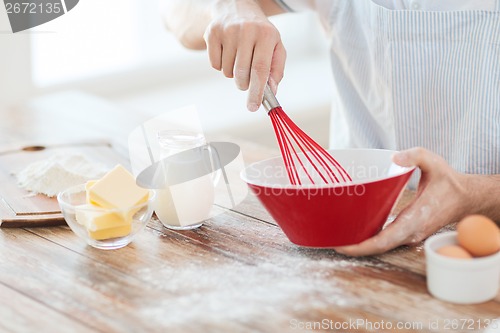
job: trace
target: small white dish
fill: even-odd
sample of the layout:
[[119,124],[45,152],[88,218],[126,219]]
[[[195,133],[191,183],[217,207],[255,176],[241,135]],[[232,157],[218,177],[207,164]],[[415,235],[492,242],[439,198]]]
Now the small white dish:
[[499,291],[500,279],[500,252],[489,256],[470,259],[460,259],[448,257],[438,254],[436,251],[444,246],[451,245],[457,245],[457,232],[445,232],[428,238],[425,243],[425,248],[427,271],[427,286],[430,293],[435,297],[442,300],[454,303],[463,304],[472,304],[486,302],[496,297]]

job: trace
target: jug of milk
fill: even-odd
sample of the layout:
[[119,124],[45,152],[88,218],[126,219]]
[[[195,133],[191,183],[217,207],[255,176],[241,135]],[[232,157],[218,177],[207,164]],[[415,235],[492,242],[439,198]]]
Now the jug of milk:
[[[220,173],[217,169],[215,155],[202,134],[183,130],[163,130],[158,132],[158,141],[161,151],[160,157],[162,161],[162,177],[165,177],[165,184],[177,183],[173,185],[167,185],[163,188],[157,190],[157,197],[155,207],[156,215],[165,227],[176,230],[184,230],[197,228],[201,226],[204,220],[209,219],[215,198],[215,188],[220,177]],[[175,179],[179,178],[179,173],[183,173],[182,182],[176,183]],[[192,172],[186,177],[185,172]]]

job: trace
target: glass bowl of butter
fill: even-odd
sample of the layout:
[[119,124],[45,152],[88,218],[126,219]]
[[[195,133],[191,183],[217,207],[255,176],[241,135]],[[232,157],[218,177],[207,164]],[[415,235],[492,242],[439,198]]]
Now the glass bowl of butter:
[[71,230],[88,244],[93,247],[101,249],[117,249],[128,245],[145,226],[150,220],[154,209],[155,195],[154,191],[142,188],[136,185],[135,179],[123,166],[118,165],[99,180],[90,181],[85,184],[74,186],[58,194],[57,198],[64,217]]

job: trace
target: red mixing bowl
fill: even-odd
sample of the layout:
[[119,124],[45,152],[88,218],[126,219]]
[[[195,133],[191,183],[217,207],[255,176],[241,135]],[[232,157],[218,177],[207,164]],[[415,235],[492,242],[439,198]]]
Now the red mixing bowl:
[[395,151],[374,149],[348,149],[344,150],[330,150],[332,155],[346,170],[354,181],[348,183],[328,185],[290,185],[281,157],[277,157],[251,164],[240,175],[281,228],[291,242],[299,246],[325,248],[355,244],[367,239],[381,230],[400,194],[409,180],[414,168],[401,167],[393,163],[391,158]]

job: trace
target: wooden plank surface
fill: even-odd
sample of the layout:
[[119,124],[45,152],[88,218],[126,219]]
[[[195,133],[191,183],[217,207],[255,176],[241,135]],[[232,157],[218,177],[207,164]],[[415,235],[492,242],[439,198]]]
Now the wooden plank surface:
[[0,227],[43,226],[65,224],[56,198],[40,194],[34,195],[18,186],[16,175],[31,164],[37,162],[45,160],[54,156],[62,156],[70,154],[78,154],[83,156],[88,160],[109,169],[118,164],[126,165],[130,162],[115,149],[110,143],[102,141],[94,142],[66,143],[48,145],[41,143],[36,145],[24,146],[9,145],[0,148]]
[[74,320],[55,310],[40,303],[28,296],[0,283],[0,294],[2,298],[2,302],[0,302],[0,312],[2,320],[0,322],[0,331],[5,332],[36,332],[51,333],[59,331],[63,327],[71,328],[73,332],[96,332],[78,320]]
[[[350,258],[331,251],[300,248],[290,243],[271,217],[254,196],[249,195],[240,205],[207,221],[201,228],[189,231],[170,231],[153,218],[143,232],[127,248],[111,251],[98,250],[88,246],[65,226],[30,228],[0,229],[0,331],[13,332],[285,332],[337,331],[344,332],[472,332],[468,327],[445,330],[445,320],[473,320],[476,327],[500,315],[500,298],[478,305],[456,305],[437,300],[427,292],[425,276],[425,260],[422,246],[400,248],[383,255],[359,258]],[[93,139],[109,128],[110,141],[119,137],[123,144],[127,131],[140,123],[140,114],[91,107],[85,116],[34,108],[22,110],[6,110],[0,123],[0,142],[22,141],[37,142],[42,139],[64,142],[71,138]],[[218,138],[214,141],[230,141],[240,144],[246,163],[276,155],[276,150],[229,138]],[[353,321],[363,321],[355,329],[335,329],[335,325],[348,324]],[[406,193],[399,205],[399,209],[411,201],[412,193]],[[403,330],[395,329],[398,322],[411,326]],[[312,331],[307,329],[306,324],[323,324]],[[385,328],[369,327],[384,322]]]
[[[386,262],[375,257],[358,259],[348,258],[329,250],[316,250],[299,248],[290,243],[277,226],[255,220],[234,212],[230,212],[211,220],[199,230],[176,232],[168,231],[156,220],[151,221],[147,230],[132,245],[118,251],[120,260],[115,253],[90,249],[82,245],[67,228],[39,228],[28,230],[41,237],[81,255],[92,258],[95,262],[82,264],[81,270],[98,267],[107,267],[107,274],[120,274],[117,283],[134,288],[121,280],[123,276],[139,281],[147,289],[155,289],[159,298],[169,299],[169,304],[155,303],[159,311],[165,311],[162,320],[154,322],[157,328],[170,329],[175,328],[189,331],[193,322],[218,330],[235,329],[239,331],[249,328],[262,332],[277,331],[258,324],[263,320],[284,331],[292,318],[301,322],[320,320],[319,313],[327,318],[345,323],[351,318],[371,318],[375,321],[424,323],[442,318],[466,319],[477,320],[496,317],[499,309],[498,301],[472,306],[459,306],[446,304],[431,297],[426,291],[425,276]],[[413,253],[402,250],[399,255],[404,261],[415,260]],[[145,294],[144,298],[137,296],[136,305],[149,304],[149,294]],[[239,318],[245,318],[250,324],[239,323]],[[405,307],[413,310],[406,312],[400,310]],[[419,256],[417,260],[422,263],[424,256]],[[78,281],[88,285],[92,281]]]

